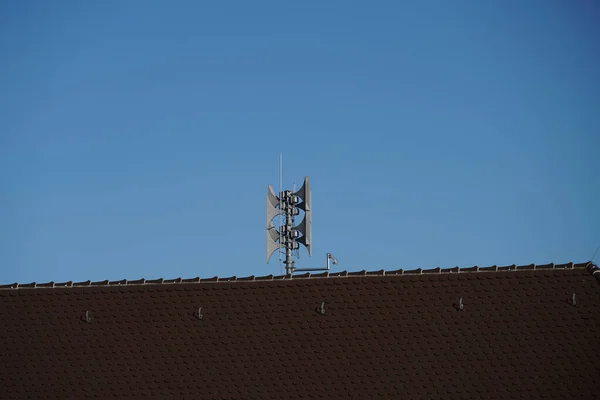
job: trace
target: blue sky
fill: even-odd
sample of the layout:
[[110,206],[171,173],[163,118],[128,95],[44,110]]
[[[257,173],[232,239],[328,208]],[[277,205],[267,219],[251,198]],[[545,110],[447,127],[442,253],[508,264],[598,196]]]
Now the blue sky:
[[0,282],[13,282],[264,275],[281,273],[277,257],[265,264],[265,198],[268,184],[278,185],[278,157],[284,153],[284,186],[290,188],[310,175],[313,192],[313,258],[302,252],[297,267],[323,266],[328,251],[340,259],[340,271],[588,261],[600,243],[600,73],[600,7],[596,1],[565,1],[273,2],[117,1],[88,2],[3,0],[0,9]]

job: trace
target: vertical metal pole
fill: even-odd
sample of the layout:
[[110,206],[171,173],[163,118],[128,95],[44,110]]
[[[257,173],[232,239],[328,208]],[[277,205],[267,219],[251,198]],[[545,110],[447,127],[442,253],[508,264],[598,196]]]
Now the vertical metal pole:
[[293,257],[293,241],[292,237],[293,219],[291,199],[287,191],[282,192],[282,206],[284,211],[285,217],[285,240],[286,256],[285,260],[286,270],[286,275],[292,274],[294,268],[293,267],[294,262]]

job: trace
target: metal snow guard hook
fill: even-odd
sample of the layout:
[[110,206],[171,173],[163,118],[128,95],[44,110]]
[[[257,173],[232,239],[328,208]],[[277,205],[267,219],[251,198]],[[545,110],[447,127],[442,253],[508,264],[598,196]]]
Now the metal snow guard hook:
[[571,299],[567,302],[573,306],[576,306],[577,304],[577,302],[576,293],[573,293]]
[[317,309],[317,312],[322,315],[325,315],[325,302],[322,302],[320,308]]
[[464,309],[463,299],[464,298],[460,297],[458,298],[458,302],[454,304],[455,308],[459,311],[463,311]]
[[197,312],[194,313],[194,315],[197,319],[202,320],[203,320],[203,318],[202,307],[199,307]]
[[87,310],[84,317],[82,317],[83,320],[88,323],[91,323],[92,318],[91,317],[89,310]]

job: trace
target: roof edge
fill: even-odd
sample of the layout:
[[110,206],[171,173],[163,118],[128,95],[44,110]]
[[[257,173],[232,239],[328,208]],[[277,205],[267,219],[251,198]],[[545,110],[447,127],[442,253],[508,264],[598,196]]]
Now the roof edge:
[[408,270],[400,269],[387,271],[383,269],[375,271],[364,270],[352,272],[345,271],[337,272],[331,272],[327,271],[315,274],[307,273],[295,275],[270,275],[257,277],[253,275],[239,278],[235,276],[222,278],[217,276],[209,278],[198,277],[185,279],[181,278],[169,279],[162,278],[147,280],[143,278],[136,280],[118,280],[90,281],[76,282],[70,281],[57,283],[53,281],[44,283],[33,282],[25,284],[14,283],[0,285],[0,290],[64,288],[109,286],[125,286],[169,284],[202,283],[263,281],[345,277],[370,276],[409,275],[432,274],[484,273],[489,272],[510,272],[532,270],[553,270],[576,269],[585,269],[600,282],[600,268],[591,261],[582,263],[546,264],[537,265],[533,264],[525,265],[495,266],[482,267],[476,266],[464,268],[459,267],[447,268],[416,269]]

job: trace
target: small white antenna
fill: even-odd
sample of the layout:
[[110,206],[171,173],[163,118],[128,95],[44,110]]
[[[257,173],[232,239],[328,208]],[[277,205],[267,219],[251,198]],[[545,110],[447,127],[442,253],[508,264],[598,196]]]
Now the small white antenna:
[[338,260],[331,253],[327,253],[326,256],[326,263],[327,263],[325,268],[301,268],[303,269],[294,268],[293,272],[294,271],[299,272],[322,271],[329,271],[331,268],[331,264],[332,262],[334,266],[338,264]]

